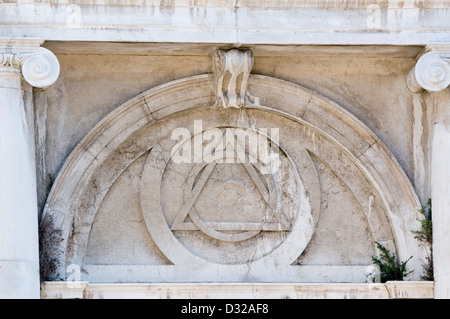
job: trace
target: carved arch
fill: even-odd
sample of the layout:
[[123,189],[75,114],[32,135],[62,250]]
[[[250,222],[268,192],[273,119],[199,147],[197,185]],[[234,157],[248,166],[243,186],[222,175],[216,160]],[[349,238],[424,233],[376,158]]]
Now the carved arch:
[[[363,189],[356,187],[351,190],[359,200],[369,224],[372,240],[392,243],[401,259],[405,260],[413,256],[409,264],[412,269],[420,269],[426,257],[425,247],[419,245],[410,230],[418,229],[418,213],[419,201],[408,179],[394,157],[376,135],[357,119],[334,102],[314,92],[292,83],[265,76],[251,75],[249,79],[250,104],[245,107],[253,111],[273,114],[277,117],[294,121],[303,127],[304,136],[311,137],[308,152],[328,163],[334,162],[343,153],[347,164],[340,167],[342,171],[348,170],[347,176],[355,176],[368,187]],[[63,241],[61,245],[66,265],[73,264],[84,265],[87,244],[94,219],[98,209],[111,186],[117,179],[136,159],[150,151],[158,142],[158,136],[148,136],[146,128],[164,124],[164,120],[172,116],[180,116],[194,110],[214,111],[215,97],[213,75],[206,74],[177,80],[148,90],[119,107],[104,119],[82,140],[69,157],[55,182],[45,207],[45,214],[52,214],[63,231]],[[372,199],[375,194],[380,201],[381,209],[377,212],[371,211]],[[381,229],[382,220],[387,218],[391,230]],[[326,144],[339,150],[339,154],[327,151]],[[309,197],[317,196],[314,186],[309,191]],[[317,220],[317,207],[312,207],[313,214]],[[412,279],[417,279],[420,271],[415,271]],[[65,275],[65,266],[59,272]],[[324,147],[316,147],[318,142]]]

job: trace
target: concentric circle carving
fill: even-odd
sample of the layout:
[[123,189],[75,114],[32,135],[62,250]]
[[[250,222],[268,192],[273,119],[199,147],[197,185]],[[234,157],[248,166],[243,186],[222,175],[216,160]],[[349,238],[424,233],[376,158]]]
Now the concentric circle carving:
[[[307,196],[298,170],[294,162],[284,152],[280,151],[280,164],[278,169],[268,172],[264,163],[255,159],[251,161],[248,153],[244,159],[237,157],[238,149],[224,150],[223,156],[207,162],[174,163],[170,155],[174,153],[169,147],[174,144],[160,143],[150,152],[142,177],[141,202],[144,218],[150,233],[161,251],[176,265],[189,261],[199,263],[199,256],[205,263],[228,264],[239,264],[252,263],[262,259],[266,262],[288,266],[299,256],[310,240],[314,230],[314,222],[311,212],[310,200]],[[145,190],[150,188],[162,190],[156,194],[149,195]],[[220,253],[221,249],[227,251],[226,256]],[[276,256],[272,261],[272,254]],[[265,135],[263,140],[268,141]]]
[[42,88],[46,88],[53,84],[57,79],[59,77],[60,69],[59,63],[55,55],[46,49],[43,49],[39,52],[23,55],[22,73],[26,81],[31,85],[35,87]]
[[446,88],[450,85],[450,62],[444,58],[439,53],[435,52],[429,52],[419,59],[415,69],[415,73],[417,81],[421,87],[428,91],[433,92],[441,91]]

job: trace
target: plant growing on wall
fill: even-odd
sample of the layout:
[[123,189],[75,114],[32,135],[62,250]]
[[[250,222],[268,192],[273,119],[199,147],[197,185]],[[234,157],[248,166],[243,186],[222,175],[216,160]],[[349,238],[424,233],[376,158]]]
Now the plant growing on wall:
[[385,283],[388,281],[403,281],[406,276],[414,271],[407,271],[406,266],[407,262],[412,258],[412,256],[407,260],[401,263],[398,258],[395,254],[391,254],[389,250],[380,243],[376,242],[377,247],[381,253],[379,257],[372,257],[372,261],[375,265],[379,267],[380,271],[380,277],[381,283]]
[[434,280],[433,253],[432,246],[433,241],[432,218],[432,204],[431,199],[429,199],[426,206],[423,206],[419,212],[425,217],[421,221],[421,230],[411,231],[416,235],[415,238],[422,242],[430,244],[430,252],[426,259],[427,259],[427,263],[423,265],[424,274],[421,277],[422,280],[430,281]]
[[39,224],[39,251],[40,271],[40,275],[41,281],[49,281],[56,280],[57,275],[56,272],[61,262],[59,258],[60,252],[54,247],[58,247],[62,240],[62,232],[54,226],[54,222],[52,216],[47,215],[45,218],[42,218]]
[[[58,248],[63,240],[62,237],[62,231],[55,227],[53,216],[49,215],[44,215],[42,210],[39,215],[39,252],[40,274],[40,281],[53,281],[58,279],[57,269],[61,264],[60,256],[61,252]],[[48,174],[47,195],[50,192],[54,182],[54,177],[50,174]]]

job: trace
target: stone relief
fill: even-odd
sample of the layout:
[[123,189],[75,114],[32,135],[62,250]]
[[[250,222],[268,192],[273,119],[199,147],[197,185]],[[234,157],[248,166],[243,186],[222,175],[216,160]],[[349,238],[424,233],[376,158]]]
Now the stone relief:
[[[331,101],[294,84],[267,77],[251,75],[252,52],[235,51],[219,51],[213,59],[214,74],[181,79],[145,92],[123,105],[103,120],[76,148],[62,170],[48,199],[45,213],[57,216],[64,233],[65,265],[76,264],[82,268],[84,279],[101,282],[252,282],[363,282],[375,251],[375,242],[380,242],[397,251],[400,257],[414,255],[411,264],[420,265],[427,253],[417,243],[409,230],[417,228],[418,199],[394,158],[374,135],[362,124]],[[258,104],[245,103],[247,91],[258,98]]]
[[[153,148],[148,158],[142,174],[141,194],[142,212],[148,228],[158,246],[174,264],[180,264],[189,259],[191,255],[200,256],[208,262],[223,264],[241,264],[251,262],[270,254],[276,248],[293,232],[300,232],[301,236],[294,234],[298,239],[308,233],[312,234],[314,226],[308,199],[295,163],[287,155],[281,152],[279,169],[269,173],[262,169],[263,164],[259,161],[251,163],[248,157],[239,159],[238,150],[239,144],[236,139],[234,146],[221,153],[223,158],[217,157],[209,163],[194,163],[194,157],[192,163],[174,163],[170,156],[172,145],[166,141]],[[222,127],[225,123],[210,121],[204,124]],[[159,192],[142,192],[149,188],[162,190]],[[290,247],[298,254],[300,245]],[[188,117],[204,117],[201,112]],[[182,245],[173,245],[175,238]],[[263,141],[269,143],[265,135]],[[216,147],[215,152],[221,151]],[[239,115],[233,114],[232,118]],[[248,156],[248,150],[244,154]]]

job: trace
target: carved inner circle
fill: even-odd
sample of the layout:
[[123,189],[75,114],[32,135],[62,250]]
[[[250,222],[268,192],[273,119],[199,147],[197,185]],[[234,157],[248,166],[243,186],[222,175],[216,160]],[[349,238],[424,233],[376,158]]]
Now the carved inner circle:
[[[312,227],[311,208],[296,166],[280,146],[274,147],[278,142],[270,138],[270,134],[260,134],[255,128],[249,135],[258,137],[261,144],[271,151],[271,146],[278,150],[279,166],[274,170],[271,161],[275,153],[265,156],[255,157],[251,143],[241,145],[237,139],[239,128],[212,121],[204,124],[204,132],[216,129],[226,141],[216,144],[213,157],[204,156],[208,161],[201,161],[201,157],[193,155],[198,135],[192,134],[184,143],[167,139],[159,142],[149,155],[142,177],[143,185],[141,196],[144,217],[150,233],[162,252],[175,264],[182,260],[190,260],[198,264],[198,257],[206,263],[236,265],[265,260],[273,254],[276,261],[289,265],[300,252],[297,245],[283,245],[287,238],[308,238]],[[160,190],[158,197],[147,198],[147,194],[144,190],[150,186]],[[219,112],[226,112],[231,118],[238,117],[241,111],[237,109],[223,109]],[[192,152],[190,159],[184,162],[177,161],[176,154],[183,154]],[[202,145],[203,149],[208,149],[209,140],[203,140]],[[229,140],[230,136],[236,139],[234,144]],[[177,147],[183,152],[174,151],[173,147]],[[190,119],[188,114],[184,121]],[[286,253],[292,250],[296,252]]]
[[[236,149],[231,150],[223,149],[223,157],[209,163],[177,164],[170,160],[165,169],[163,180],[167,183],[178,183],[180,188],[182,182],[184,192],[181,203],[190,203],[188,207],[180,204],[179,209],[175,211],[175,217],[169,220],[169,224],[176,237],[187,247],[198,255],[202,255],[206,247],[218,247],[227,252],[227,257],[222,254],[210,254],[204,257],[212,260],[211,255],[221,256],[213,261],[224,263],[243,263],[257,259],[269,253],[274,247],[278,246],[289,233],[296,216],[292,216],[291,212],[282,211],[291,208],[283,206],[280,200],[281,184],[282,176],[295,176],[291,164],[286,156],[282,154],[284,165],[280,170],[271,174],[264,174],[264,164],[253,158],[251,164],[248,146],[244,151],[247,157],[244,161],[238,157]],[[300,196],[292,192],[293,206],[301,204],[297,201]],[[266,247],[259,247],[255,253],[255,247],[261,246],[258,242],[266,240]],[[226,136],[228,128],[222,128],[223,136]],[[180,173],[188,177],[179,180]],[[165,196],[174,197],[173,191]],[[186,142],[193,144],[194,136],[191,141]],[[191,201],[192,195],[197,197]],[[268,142],[266,136],[263,140]]]
[[43,79],[49,75],[51,71],[51,67],[49,62],[44,58],[39,56],[34,56],[28,61],[30,73],[29,74],[35,78],[42,79]]

